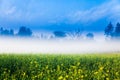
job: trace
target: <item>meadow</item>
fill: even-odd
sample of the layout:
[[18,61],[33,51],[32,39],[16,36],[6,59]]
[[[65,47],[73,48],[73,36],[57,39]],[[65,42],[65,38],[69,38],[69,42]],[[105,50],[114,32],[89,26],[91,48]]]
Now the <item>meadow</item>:
[[120,80],[120,54],[111,54],[107,53],[105,54],[69,54],[71,55],[65,54],[0,54],[0,80]]

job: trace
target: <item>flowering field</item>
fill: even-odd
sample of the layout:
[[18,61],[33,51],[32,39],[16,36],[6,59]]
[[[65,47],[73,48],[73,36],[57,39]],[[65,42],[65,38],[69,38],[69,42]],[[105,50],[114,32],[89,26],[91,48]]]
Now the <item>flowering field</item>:
[[68,55],[47,54],[49,55],[45,54],[24,54],[0,54],[0,80],[120,80],[120,55],[118,54],[84,54]]

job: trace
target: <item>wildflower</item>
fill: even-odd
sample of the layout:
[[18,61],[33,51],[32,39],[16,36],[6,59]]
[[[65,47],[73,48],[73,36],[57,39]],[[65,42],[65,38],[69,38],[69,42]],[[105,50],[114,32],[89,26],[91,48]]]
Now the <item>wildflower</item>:
[[100,70],[103,70],[104,67],[100,67],[99,71]]
[[50,78],[46,79],[49,80],[50,80]]
[[66,75],[66,79],[67,78],[70,76]]
[[81,75],[81,79],[82,78],[85,76]]
[[57,79],[60,80],[64,78],[61,76]]
[[48,69],[48,65],[47,64],[46,69]]
[[119,75],[119,73],[117,72],[114,74]]
[[72,66],[73,69],[77,68],[75,67],[77,66]]
[[27,73],[23,72],[23,76],[27,75],[25,74]]
[[106,78],[106,80],[109,80],[109,78]]
[[79,74],[83,71],[81,69],[78,69],[78,74]]
[[102,75],[103,79],[105,76],[106,75]]
[[109,73],[109,70],[106,71]]
[[63,80],[66,80],[66,78],[63,78]]
[[104,74],[107,76],[108,76],[108,74]]
[[95,75],[99,73],[98,72],[94,72]]

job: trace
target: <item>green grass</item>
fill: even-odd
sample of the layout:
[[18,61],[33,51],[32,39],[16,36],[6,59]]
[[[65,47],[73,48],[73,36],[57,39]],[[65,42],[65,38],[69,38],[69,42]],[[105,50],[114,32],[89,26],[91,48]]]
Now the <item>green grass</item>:
[[86,54],[66,55],[50,55],[44,54],[46,55],[40,54],[28,54],[0,54],[0,80],[120,80],[120,54]]

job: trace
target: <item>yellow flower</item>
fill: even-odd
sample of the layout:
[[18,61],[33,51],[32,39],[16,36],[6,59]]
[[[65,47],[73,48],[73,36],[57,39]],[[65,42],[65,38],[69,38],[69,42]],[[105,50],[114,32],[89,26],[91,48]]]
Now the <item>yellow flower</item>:
[[27,75],[25,74],[27,73],[23,72],[23,76]]
[[85,76],[81,75],[81,79],[82,78]]
[[67,78],[70,76],[66,75],[66,79]]
[[109,70],[106,71],[109,72]]
[[48,69],[48,65],[47,64],[46,69]]
[[95,75],[99,73],[98,72],[94,72]]
[[78,74],[79,74],[83,71],[81,69],[78,69]]
[[77,66],[72,66],[73,69],[77,68],[75,67]]
[[61,76],[57,79],[60,80],[64,78]]
[[50,80],[50,78],[46,79],[49,80]]
[[66,78],[63,78],[63,80],[66,80]]
[[109,78],[106,78],[106,80],[109,80]]
[[108,76],[108,74],[104,74],[107,76]]
[[103,70],[104,67],[100,67],[100,70]]
[[114,74],[119,75],[119,73],[117,72]]

